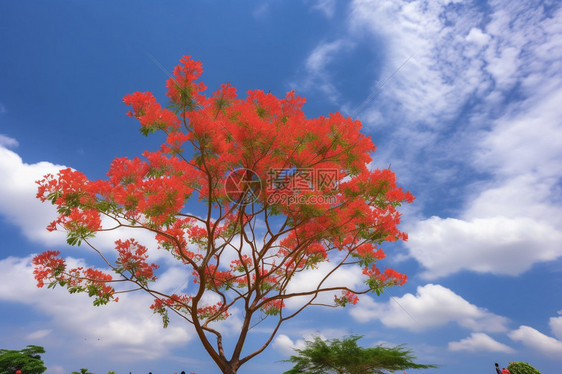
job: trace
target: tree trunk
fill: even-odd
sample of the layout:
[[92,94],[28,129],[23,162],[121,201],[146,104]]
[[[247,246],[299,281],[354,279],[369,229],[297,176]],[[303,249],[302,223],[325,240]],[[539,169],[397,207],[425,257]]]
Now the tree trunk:
[[225,366],[223,370],[222,369],[223,374],[237,374],[237,368],[232,364],[227,364],[229,365]]

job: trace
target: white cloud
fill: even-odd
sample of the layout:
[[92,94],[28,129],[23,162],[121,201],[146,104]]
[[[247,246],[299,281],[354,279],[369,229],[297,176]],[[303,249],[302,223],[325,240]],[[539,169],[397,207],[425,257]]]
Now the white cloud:
[[480,29],[476,27],[472,27],[474,28],[471,28],[467,36],[465,37],[466,41],[477,44],[477,45],[482,46],[486,45],[490,40],[490,36],[486,34]]
[[[39,339],[43,337],[63,334],[73,341],[89,340],[97,350],[109,356],[117,356],[124,354],[120,359],[135,359],[141,356],[147,358],[157,358],[167,353],[169,348],[187,343],[194,335],[184,322],[172,323],[167,329],[163,329],[161,319],[153,314],[148,307],[152,301],[151,297],[140,294],[122,294],[119,302],[96,308],[92,306],[92,300],[83,294],[69,295],[67,291],[59,287],[51,290],[37,288],[33,277],[30,257],[22,258],[8,257],[0,261],[0,300],[20,303],[32,306],[38,312],[50,317],[49,328],[30,332],[29,336]],[[74,346],[69,342],[69,347]]]
[[513,340],[522,342],[526,346],[531,349],[536,350],[548,356],[560,359],[562,356],[562,341],[546,335],[531,327],[522,325],[518,329],[513,331],[508,335]]
[[268,15],[268,14],[270,11],[270,4],[265,2],[263,2],[255,8],[252,14],[253,14],[254,18],[261,19]]
[[551,317],[549,321],[549,325],[551,329],[551,330],[555,337],[562,340],[562,317]]
[[284,334],[279,334],[274,340],[272,346],[281,353],[285,356],[290,356],[296,354],[295,349],[302,349],[305,347],[305,343],[303,339],[300,339],[294,342],[290,337]]
[[[324,262],[319,264],[317,269],[306,270],[295,275],[292,279],[287,289],[287,293],[292,293],[305,292],[315,290],[320,283],[327,274],[335,268],[332,262]],[[322,285],[322,287],[339,287],[346,286],[351,289],[356,289],[361,286],[363,279],[362,273],[359,267],[354,266],[352,267],[344,267],[340,268],[330,275],[330,276]],[[340,291],[322,292],[314,301],[314,303],[324,303],[333,305],[334,301],[334,295],[339,295]],[[310,295],[309,296],[294,297],[285,301],[286,306],[291,309],[297,309],[305,302],[311,299]]]
[[[17,140],[5,135],[1,134],[0,135],[0,147],[9,148],[13,148],[18,147],[19,144]],[[0,108],[0,113],[1,111],[1,106]]]
[[[468,35],[481,18],[467,3],[462,5],[463,17],[451,11],[449,5],[451,1],[399,1],[393,0],[379,1],[357,0],[353,2],[350,23],[351,32],[361,34],[366,31],[377,39],[383,39],[385,56],[381,77],[390,77],[400,65],[405,64],[385,86],[378,99],[379,104],[371,115],[376,117],[375,112],[380,110],[379,118],[401,119],[404,126],[416,126],[421,122],[433,129],[437,129],[447,125],[445,119],[456,115],[467,98],[476,90],[481,90],[490,84],[486,75],[482,75],[480,71],[481,65],[463,57],[463,50],[469,47],[464,39],[458,35]],[[394,120],[386,122],[393,125]],[[476,38],[474,32],[470,38]],[[416,133],[419,129],[412,128]]]
[[516,352],[512,348],[504,344],[498,342],[485,333],[472,333],[470,336],[457,342],[450,342],[448,345],[448,349],[452,351],[459,351],[478,352],[482,351],[489,352],[496,352],[511,353]]
[[558,230],[547,223],[543,223],[527,218],[510,218],[499,216],[498,217],[464,220],[434,217],[418,222],[410,233],[409,241],[407,245],[413,257],[426,269],[421,276],[427,279],[434,279],[452,274],[464,270],[468,270],[480,273],[489,273],[509,275],[518,275],[526,271],[536,262],[553,260],[561,255],[562,234]]
[[449,289],[439,285],[429,284],[418,287],[416,295],[407,294],[384,303],[377,303],[370,297],[363,296],[357,306],[351,309],[351,315],[360,322],[366,322],[377,319],[381,321],[385,326],[405,328],[414,331],[421,331],[451,323],[456,323],[465,328],[476,331],[501,332],[506,330],[507,319],[487,311],[470,303]]
[[323,42],[319,43],[306,59],[305,66],[306,74],[303,82],[298,82],[299,90],[319,90],[328,97],[329,100],[335,102],[340,98],[340,94],[338,90],[332,82],[332,78],[330,73],[329,66],[332,62],[338,58],[338,55],[353,48],[355,44],[343,38],[330,42]]
[[[385,86],[375,104],[363,113],[367,123],[376,119],[378,124],[402,123],[389,138],[393,142],[379,156],[379,163],[390,162],[404,183],[418,185],[420,192],[418,203],[430,202],[440,204],[444,198],[464,205],[442,217],[423,218],[406,229],[411,236],[407,246],[411,255],[425,268],[424,277],[432,279],[464,270],[486,273],[518,275],[540,262],[555,260],[562,255],[562,194],[560,188],[562,149],[562,106],[562,41],[562,8],[555,9],[547,17],[544,7],[528,2],[515,4],[498,1],[490,3],[491,15],[488,19],[481,11],[466,2],[451,6],[451,1],[378,1],[358,0],[353,3],[350,25],[352,32],[368,32],[384,41],[387,47],[383,76],[387,76],[410,56],[414,56]],[[488,181],[464,181],[465,175],[486,175]],[[514,89],[519,97],[506,106],[503,102]],[[456,117],[467,105],[473,109],[460,119]],[[427,161],[420,168],[410,168],[422,159]],[[451,182],[462,184],[452,187]]]
[[554,81],[537,89],[537,95],[530,98],[511,107],[511,111],[494,122],[491,131],[481,134],[481,140],[474,158],[474,163],[477,168],[491,171],[502,177],[511,177],[523,174],[538,177],[535,179],[558,177],[562,171],[562,167],[558,161],[562,156],[562,149],[558,146],[562,141],[562,124],[560,117],[562,110],[559,104],[562,100],[562,76]]
[[322,13],[328,18],[332,18],[334,14],[336,6],[336,0],[313,0],[313,3],[312,8]]
[[558,88],[544,87],[542,95],[518,104],[517,112],[508,114],[496,120],[492,130],[484,134],[474,160],[475,167],[493,173],[494,179],[468,195],[469,201],[459,219],[434,217],[420,221],[410,228],[410,241],[407,245],[411,253],[426,269],[424,276],[429,279],[451,274],[464,269],[478,272],[517,275],[531,268],[535,263],[554,260],[562,256],[562,198],[559,186],[559,177],[562,173],[562,167],[559,161],[562,157],[562,124],[559,120],[562,110],[559,103],[562,99],[562,79]]
[[50,365],[47,369],[46,373],[49,374],[65,374],[68,372],[62,366],[58,365]]
[[0,184],[0,213],[10,222],[18,226],[29,240],[49,245],[64,243],[64,236],[60,233],[49,233],[45,228],[56,216],[56,210],[49,204],[43,204],[36,198],[37,188],[35,181],[42,179],[45,174],[55,174],[64,167],[47,162],[41,162],[33,164],[24,163],[19,155],[14,152],[3,147],[0,147]]
[[324,340],[334,339],[336,338],[341,339],[341,337],[349,335],[347,330],[335,328],[330,329],[312,330],[307,329],[301,330],[298,332],[299,338],[294,340],[285,334],[280,334],[276,336],[273,343],[273,347],[283,354],[285,356],[290,356],[296,354],[295,349],[304,349],[306,345],[305,341],[313,341],[316,336]]
[[[2,138],[0,138],[0,175],[4,176],[0,180],[0,215],[4,216],[8,221],[18,227],[30,241],[52,247],[57,246],[66,247],[66,234],[61,231],[50,232],[46,230],[47,225],[58,216],[54,206],[49,202],[42,203],[36,196],[37,192],[37,186],[36,181],[43,179],[44,175],[51,174],[55,175],[67,166],[53,164],[49,162],[41,162],[30,164],[25,163],[18,154],[2,146]],[[91,242],[95,247],[106,253],[114,250],[116,239],[134,238],[149,249],[149,254],[152,260],[164,259],[171,263],[177,262],[166,251],[157,250],[158,246],[153,233],[143,229],[121,228],[99,233]],[[101,223],[105,228],[114,226],[116,222],[104,216]]]
[[43,339],[49,335],[53,331],[50,329],[40,329],[42,330],[38,330],[31,333],[26,336],[26,339],[34,341]]

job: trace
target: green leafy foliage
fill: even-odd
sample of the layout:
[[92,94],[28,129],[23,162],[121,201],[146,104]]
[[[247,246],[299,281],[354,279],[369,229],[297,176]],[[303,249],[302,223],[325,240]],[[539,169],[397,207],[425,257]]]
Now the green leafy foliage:
[[81,367],[80,372],[73,371],[72,374],[94,374],[90,372],[89,372],[87,368],[82,368]]
[[0,374],[12,374],[19,370],[26,374],[40,374],[46,371],[46,368],[39,354],[45,353],[44,347],[33,345],[29,345],[20,351],[12,350],[0,349]]
[[541,374],[538,370],[529,364],[524,362],[512,362],[507,368],[510,372],[512,374]]
[[306,341],[306,349],[295,349],[299,353],[286,361],[296,364],[293,368],[283,374],[329,374],[333,373],[342,374],[381,374],[398,370],[435,368],[437,366],[418,364],[414,362],[415,357],[410,350],[402,346],[390,347],[381,346],[366,348],[358,346],[357,342],[362,336],[350,336],[342,340],[336,339],[325,341],[316,336],[313,341]]

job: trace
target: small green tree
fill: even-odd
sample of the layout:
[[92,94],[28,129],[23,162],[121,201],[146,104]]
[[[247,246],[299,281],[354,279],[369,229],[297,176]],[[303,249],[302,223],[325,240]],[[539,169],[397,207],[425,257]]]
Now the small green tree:
[[80,372],[73,371],[72,374],[94,374],[90,372],[89,372],[87,368],[82,368],[81,367]]
[[295,366],[283,374],[328,374],[332,373],[343,374],[383,374],[387,371],[389,372],[414,368],[419,369],[435,368],[435,365],[424,365],[413,362],[415,358],[410,350],[402,346],[390,347],[380,346],[369,348],[364,348],[357,345],[357,341],[363,337],[353,335],[342,340],[336,339],[325,341],[316,336],[313,341],[306,341],[306,349],[295,349],[299,354],[285,361],[294,363]]
[[508,366],[507,368],[510,372],[512,374],[541,374],[538,370],[529,364],[524,362],[511,362]]
[[12,350],[0,349],[0,374],[12,374],[19,370],[26,374],[41,374],[47,370],[40,356],[40,354],[46,353],[43,347],[34,345],[29,345],[20,351],[16,350]]

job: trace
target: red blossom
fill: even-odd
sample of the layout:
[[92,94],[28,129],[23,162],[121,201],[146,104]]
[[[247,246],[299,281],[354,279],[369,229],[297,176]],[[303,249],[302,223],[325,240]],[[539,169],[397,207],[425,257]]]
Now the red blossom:
[[351,303],[352,305],[356,305],[359,300],[358,296],[352,292],[351,291],[343,290],[341,296],[334,295],[334,301],[336,305],[336,306],[340,306],[344,307],[348,304]]

